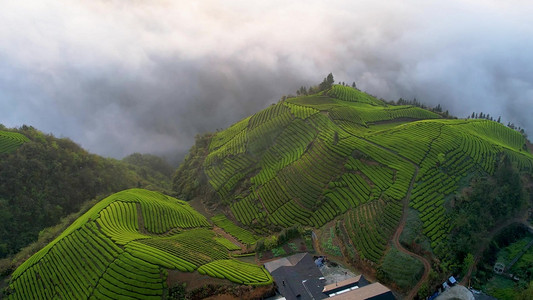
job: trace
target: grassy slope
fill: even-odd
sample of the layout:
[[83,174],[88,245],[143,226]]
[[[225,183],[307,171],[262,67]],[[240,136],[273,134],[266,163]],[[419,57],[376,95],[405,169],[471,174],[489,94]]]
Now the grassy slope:
[[220,199],[230,207],[234,219],[260,233],[268,229],[274,231],[295,224],[318,227],[341,215],[351,234],[352,241],[363,259],[380,264],[389,247],[388,243],[401,217],[401,201],[405,196],[415,169],[419,168],[410,200],[410,207],[418,213],[422,226],[420,230],[427,238],[437,256],[443,255],[451,225],[447,218],[445,200],[458,191],[462,181],[474,172],[492,174],[501,153],[506,153],[521,171],[533,171],[533,157],[525,148],[526,140],[518,133],[498,123],[486,120],[443,119],[437,114],[417,107],[388,105],[358,90],[343,87],[341,92],[329,91],[320,94],[289,99],[274,105],[214,135],[207,149],[208,153],[202,163],[210,185],[216,190]]
[[13,273],[9,288],[10,299],[51,298],[56,296],[77,297],[101,296],[114,298],[119,297],[161,298],[165,285],[166,269],[175,269],[185,272],[190,272],[200,268],[202,274],[229,279],[234,282],[255,285],[271,284],[272,278],[260,267],[229,259],[229,252],[225,244],[220,243],[206,218],[191,208],[187,203],[159,193],[140,189],[131,189],[114,194],[101,201],[79,218],[56,239],[25,262]]

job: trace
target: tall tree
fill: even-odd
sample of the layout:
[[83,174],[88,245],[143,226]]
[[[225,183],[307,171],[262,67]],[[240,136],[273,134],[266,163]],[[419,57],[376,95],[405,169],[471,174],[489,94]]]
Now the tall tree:
[[332,74],[333,73],[329,73],[327,76],[326,81],[327,79],[327,83],[331,88],[331,84],[332,86],[334,82],[334,78]]

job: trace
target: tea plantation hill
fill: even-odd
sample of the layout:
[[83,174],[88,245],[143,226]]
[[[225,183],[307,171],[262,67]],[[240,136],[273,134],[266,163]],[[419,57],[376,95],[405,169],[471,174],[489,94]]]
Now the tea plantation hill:
[[0,131],[0,153],[8,153],[13,151],[19,147],[19,146],[28,141],[27,137],[21,134],[16,132]]
[[253,285],[272,285],[272,278],[264,268],[230,258],[230,250],[234,250],[235,245],[225,238],[216,236],[206,218],[194,210],[187,203],[157,192],[140,189],[130,189],[112,195],[99,202],[70,226],[56,239],[26,261],[13,273],[7,292],[7,299],[50,299],[54,298],[73,299],[161,299],[166,289],[167,270],[172,269],[187,272],[197,271],[201,274],[227,279],[238,284]]
[[[159,158],[148,155],[135,154],[121,161],[101,157],[89,153],[70,140],[45,134],[29,126],[23,126],[18,129],[10,129],[0,126],[0,277],[12,268],[13,257],[7,258],[32,243],[37,242],[32,247],[19,254],[14,263],[26,258],[56,236],[78,216],[76,215],[83,205],[88,206],[88,201],[97,198],[101,199],[109,194],[129,188],[142,186],[151,189],[164,191],[170,189],[171,168]],[[59,226],[55,228],[44,229],[50,226]],[[42,240],[37,241],[40,235]]]
[[[525,136],[499,123],[483,119],[453,119],[434,112],[410,105],[392,105],[353,88],[342,85],[334,85],[320,93],[286,99],[234,124],[225,130],[199,137],[174,178],[174,191],[184,199],[202,198],[206,206],[224,209],[230,218],[261,235],[267,235],[293,225],[321,228],[336,219],[335,227],[341,235],[347,260],[374,270],[378,278],[404,291],[410,290],[423,273],[426,280],[430,267],[444,276],[457,269],[462,262],[462,255],[450,257],[451,235],[455,229],[453,199],[474,175],[491,177],[502,163],[505,156],[516,171],[532,174],[533,156],[527,151]],[[407,219],[407,227],[419,223],[417,234],[418,252],[427,258],[406,251],[398,242]],[[519,211],[525,201],[519,191],[520,197],[508,205],[503,217],[507,217]]]

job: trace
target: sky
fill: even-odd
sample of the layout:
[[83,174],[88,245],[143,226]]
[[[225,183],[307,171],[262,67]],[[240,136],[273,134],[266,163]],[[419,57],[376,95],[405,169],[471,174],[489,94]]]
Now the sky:
[[25,124],[59,137],[68,137],[90,151],[108,157],[120,158],[135,152],[157,154],[177,162],[193,144],[195,135],[224,128],[292,93],[300,87],[317,84],[331,71],[337,81],[356,82],[358,88],[385,100],[416,99],[431,106],[439,104],[458,117],[466,117],[474,111],[502,117],[503,122],[511,121],[533,135],[533,2],[524,0],[372,1],[249,1],[175,1],[106,0],[78,1],[28,0],[24,1],[2,1],[0,12],[0,123],[8,127],[18,127]]

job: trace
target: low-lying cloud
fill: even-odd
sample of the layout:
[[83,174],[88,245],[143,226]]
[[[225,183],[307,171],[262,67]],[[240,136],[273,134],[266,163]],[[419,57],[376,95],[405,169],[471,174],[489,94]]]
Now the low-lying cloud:
[[441,104],[453,114],[462,117],[480,111],[504,118],[533,133],[532,109],[533,99],[533,25],[530,21],[533,5],[525,1],[404,1],[400,3],[365,1],[267,1],[261,4],[250,1],[111,1],[70,2],[48,0],[4,3],[0,16],[0,122],[7,126],[32,125],[46,132],[70,138],[95,153],[119,158],[134,152],[153,153],[176,159],[189,149],[196,134],[223,128],[272,103],[303,85],[317,84],[330,71],[338,81],[356,82],[358,87],[384,99],[416,98],[430,105]]

